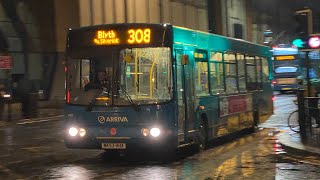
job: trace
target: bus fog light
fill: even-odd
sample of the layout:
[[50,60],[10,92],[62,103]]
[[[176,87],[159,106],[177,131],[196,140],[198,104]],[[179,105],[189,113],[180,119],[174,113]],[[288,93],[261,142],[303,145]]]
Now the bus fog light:
[[154,137],[158,137],[160,134],[160,129],[158,128],[153,128],[150,130],[150,134]]
[[86,130],[82,128],[80,128],[79,131],[79,135],[80,137],[84,137],[86,134]]
[[149,135],[149,130],[145,128],[142,128],[141,132],[144,137],[145,135],[145,137]]
[[74,127],[71,127],[68,132],[69,132],[69,135],[74,137],[75,136],[78,134],[78,129]]

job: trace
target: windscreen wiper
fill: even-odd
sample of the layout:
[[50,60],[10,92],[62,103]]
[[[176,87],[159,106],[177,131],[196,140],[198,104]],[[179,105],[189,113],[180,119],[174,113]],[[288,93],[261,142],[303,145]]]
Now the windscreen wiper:
[[124,87],[124,86],[119,83],[120,84],[118,84],[123,92],[130,103],[131,104],[132,104],[135,109],[138,110],[140,109],[137,107],[140,107],[136,104],[135,100],[134,102],[128,93],[127,93]]
[[97,100],[98,97],[103,94],[107,92],[105,87],[104,87],[99,91],[97,93],[90,102],[87,107],[87,111],[92,111],[93,106],[96,104]]

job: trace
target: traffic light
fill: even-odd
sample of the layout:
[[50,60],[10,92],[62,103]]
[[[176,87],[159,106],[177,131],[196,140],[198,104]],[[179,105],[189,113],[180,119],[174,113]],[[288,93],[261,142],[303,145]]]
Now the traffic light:
[[292,44],[299,48],[301,50],[319,49],[320,49],[320,35],[309,35],[307,36],[306,36],[296,39],[292,42]]

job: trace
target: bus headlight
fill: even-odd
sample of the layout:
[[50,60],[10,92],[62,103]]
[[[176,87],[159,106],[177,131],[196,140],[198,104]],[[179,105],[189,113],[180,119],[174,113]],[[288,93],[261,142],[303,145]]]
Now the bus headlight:
[[86,130],[84,128],[80,128],[79,131],[79,135],[80,137],[84,137],[86,134]]
[[159,128],[152,128],[150,131],[151,136],[156,137],[158,137],[159,136],[161,132]]
[[74,136],[73,137],[77,135],[78,133],[78,129],[74,127],[69,128],[69,132],[68,130],[70,136]]

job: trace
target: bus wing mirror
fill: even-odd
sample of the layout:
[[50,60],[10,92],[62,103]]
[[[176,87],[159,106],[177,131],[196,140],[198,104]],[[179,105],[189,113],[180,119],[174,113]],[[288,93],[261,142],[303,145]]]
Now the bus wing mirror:
[[181,59],[181,63],[182,65],[186,65],[189,64],[189,60],[188,55],[182,55]]

